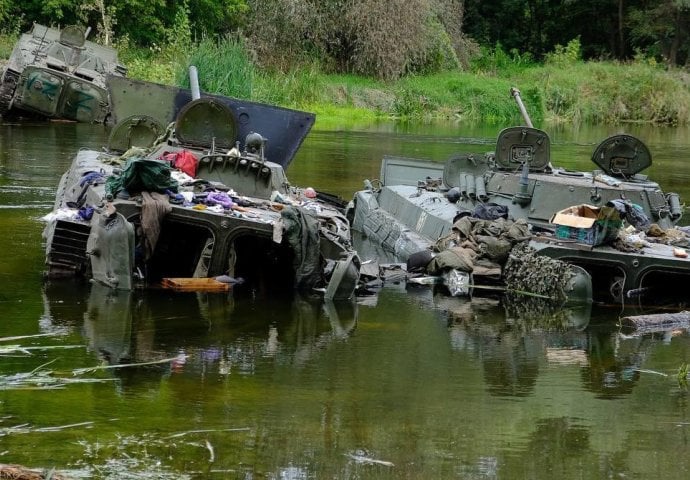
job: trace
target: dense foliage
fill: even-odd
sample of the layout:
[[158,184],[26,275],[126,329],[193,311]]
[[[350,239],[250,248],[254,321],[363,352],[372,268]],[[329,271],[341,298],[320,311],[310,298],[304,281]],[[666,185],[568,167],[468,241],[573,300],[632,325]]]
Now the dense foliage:
[[463,8],[461,0],[329,0],[325,1],[303,0],[249,0],[250,7],[247,35],[253,48],[259,53],[259,60],[265,65],[281,68],[307,58],[316,59],[331,71],[349,72],[384,78],[396,78],[406,73],[424,73],[459,67],[458,55],[463,49],[461,29]]
[[203,91],[311,110],[324,117],[368,118],[372,115],[417,118],[438,117],[503,122],[515,116],[515,105],[506,93],[510,86],[520,86],[535,121],[614,123],[637,121],[665,124],[690,124],[690,76],[680,67],[688,63],[690,52],[690,0],[388,0],[0,0],[0,58],[7,58],[19,32],[27,31],[33,21],[54,26],[81,24],[91,27],[91,39],[115,45],[132,78],[185,86],[189,64],[198,66]]
[[531,54],[538,62],[557,45],[564,45],[576,38],[580,39],[584,59],[614,59],[623,60],[642,55],[673,65],[686,64],[690,50],[690,0],[497,0],[489,2],[480,0],[464,0],[465,18],[462,31],[484,46],[501,45],[504,50]]
[[636,57],[654,58],[658,62],[673,65],[686,64],[690,51],[690,0],[499,0],[488,2],[481,0],[0,0],[0,33],[16,33],[27,30],[33,21],[50,25],[85,24],[104,42],[123,42],[139,47],[154,48],[184,41],[198,42],[205,38],[220,38],[228,34],[245,37],[258,65],[284,71],[301,62],[318,62],[325,71],[362,74],[379,78],[397,78],[405,74],[438,72],[468,65],[481,46],[486,54],[501,50],[526,61],[542,62],[550,52],[577,39],[583,59],[606,59],[627,60]]
[[184,14],[193,32],[200,34],[222,34],[235,31],[243,26],[243,15],[249,10],[245,0],[0,0],[0,23],[3,33],[25,31],[34,22],[50,25],[84,24],[90,26],[102,40],[107,39],[126,37],[139,46],[161,45],[175,35],[174,29],[179,23],[180,11]]

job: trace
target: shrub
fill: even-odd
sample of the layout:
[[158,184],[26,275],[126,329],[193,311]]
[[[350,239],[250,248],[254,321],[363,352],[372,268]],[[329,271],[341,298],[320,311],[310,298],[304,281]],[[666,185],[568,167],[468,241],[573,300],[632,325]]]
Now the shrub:
[[545,54],[545,62],[547,65],[560,66],[572,65],[582,60],[581,44],[579,37],[569,41],[565,47],[559,44],[555,45],[554,52]]
[[396,79],[409,72],[434,72],[459,66],[459,58],[469,59],[468,47],[474,44],[463,37],[459,29],[462,22],[462,2],[458,0],[351,0],[347,2],[337,0],[318,2],[307,0],[251,0],[247,32],[252,50],[256,51],[259,64],[287,72],[294,64],[316,60],[336,72],[361,74],[382,79]]

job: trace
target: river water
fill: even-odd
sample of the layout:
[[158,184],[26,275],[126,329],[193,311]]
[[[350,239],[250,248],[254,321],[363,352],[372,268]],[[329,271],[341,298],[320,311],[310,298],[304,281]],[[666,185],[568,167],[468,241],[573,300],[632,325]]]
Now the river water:
[[[690,360],[690,337],[686,331],[640,336],[623,336],[616,326],[619,308],[596,308],[591,312],[561,312],[556,322],[493,298],[468,300],[437,295],[429,288],[390,283],[364,302],[333,305],[309,298],[234,298],[224,294],[118,293],[70,282],[43,282],[42,216],[51,209],[57,183],[78,147],[100,148],[108,136],[101,126],[56,124],[0,125],[0,462],[55,469],[76,478],[263,478],[276,479],[463,478],[476,479],[687,478],[690,474],[690,392],[678,382],[677,369]],[[366,178],[375,179],[384,153],[441,160],[456,152],[491,151],[499,127],[449,124],[381,124],[320,131],[317,123],[288,172],[291,182],[351,197]],[[690,131],[630,126],[623,128],[552,128],[553,164],[592,170],[589,158],[598,141],[620,130],[641,135],[656,159],[648,173],[668,190],[690,199]],[[132,362],[132,367],[108,368]]]

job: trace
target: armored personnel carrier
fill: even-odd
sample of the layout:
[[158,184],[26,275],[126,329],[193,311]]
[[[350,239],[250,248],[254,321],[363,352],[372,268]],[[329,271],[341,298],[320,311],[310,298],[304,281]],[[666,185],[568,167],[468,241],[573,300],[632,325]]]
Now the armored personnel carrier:
[[[359,259],[350,244],[350,229],[343,208],[313,189],[290,186],[284,170],[314,123],[314,114],[218,96],[201,96],[197,87],[191,91],[124,79],[112,82],[116,126],[112,129],[106,151],[80,150],[60,181],[53,212],[45,217],[46,273],[49,278],[86,278],[115,289],[130,290],[139,287],[162,287],[175,289],[230,290],[232,285],[257,294],[273,295],[294,290],[310,292],[322,291],[326,299],[351,299],[359,278]],[[140,98],[141,115],[127,115]],[[159,117],[146,115],[149,110]]]
[[[552,165],[549,135],[542,130],[533,127],[517,92],[514,88],[512,93],[521,109],[526,125],[506,128],[499,133],[495,150],[484,155],[464,154],[455,155],[443,164],[411,158],[387,157],[382,160],[380,179],[365,182],[366,189],[355,194],[350,211],[353,227],[404,261],[417,252],[427,251],[440,239],[453,233],[456,222],[463,217],[481,217],[495,213],[504,218],[526,221],[530,226],[530,244],[538,253],[585,269],[591,276],[594,297],[603,301],[620,300],[650,292],[663,285],[667,293],[680,289],[690,276],[690,261],[681,246],[688,245],[684,234],[675,227],[683,212],[678,194],[666,192],[641,172],[652,164],[651,153],[641,140],[629,135],[616,135],[606,139],[595,148],[592,157],[595,168],[590,172],[571,171]],[[626,219],[628,231],[634,240],[626,245],[616,241]],[[650,225],[661,235],[655,238],[643,234]],[[630,230],[631,226],[640,227],[642,235],[636,230]]]
[[82,27],[72,26],[59,30],[34,23],[31,32],[22,34],[5,66],[0,79],[0,116],[4,116],[10,112],[37,115],[44,118],[64,119],[80,122],[104,122],[109,111],[109,101],[105,85],[106,75],[126,76],[126,68],[118,62],[116,50],[87,40],[87,33]]

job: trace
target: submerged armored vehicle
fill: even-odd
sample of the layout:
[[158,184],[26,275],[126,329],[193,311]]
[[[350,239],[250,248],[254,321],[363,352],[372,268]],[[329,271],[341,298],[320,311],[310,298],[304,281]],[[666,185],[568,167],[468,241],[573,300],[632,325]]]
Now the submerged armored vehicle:
[[118,62],[116,50],[87,40],[87,32],[79,26],[71,26],[59,30],[34,23],[31,32],[22,34],[5,66],[0,79],[0,117],[10,112],[28,113],[47,118],[64,119],[81,122],[103,122],[109,111],[109,102],[105,83],[107,75],[126,76],[126,68]]
[[[591,275],[594,298],[604,301],[620,300],[649,292],[665,283],[668,291],[679,288],[690,276],[690,261],[680,247],[689,245],[685,234],[675,227],[682,214],[680,199],[676,193],[664,193],[658,185],[640,172],[652,164],[652,155],[642,141],[629,135],[616,135],[605,140],[594,149],[592,160],[597,168],[592,172],[571,171],[551,165],[550,139],[547,133],[532,126],[517,91],[511,91],[522,111],[526,126],[508,127],[499,133],[495,151],[482,156],[470,154],[455,155],[443,164],[410,158],[386,157],[382,161],[380,180],[365,183],[368,188],[355,194],[350,213],[353,227],[404,261],[417,252],[429,250],[438,240],[454,233],[456,222],[466,216],[484,218],[492,216],[525,221],[530,225],[530,245],[539,253],[583,268]],[[626,230],[629,243],[621,234],[624,220],[632,225]],[[652,237],[650,226],[657,236]]]
[[[158,102],[159,119],[144,114],[126,116],[112,130],[106,152],[81,149],[60,181],[53,212],[45,217],[45,229],[47,277],[86,277],[115,289],[130,290],[139,286],[161,286],[176,289],[226,290],[233,284],[255,293],[323,290],[326,299],[350,299],[359,280],[359,259],[350,246],[350,228],[342,207],[312,189],[291,187],[284,171],[315,120],[313,114],[217,96],[193,98],[191,91],[124,79],[110,86],[119,90],[113,97],[126,99],[127,108],[149,88],[148,100],[142,100],[143,111]],[[174,121],[165,128],[159,120],[169,114]],[[114,103],[114,117],[122,113]]]

